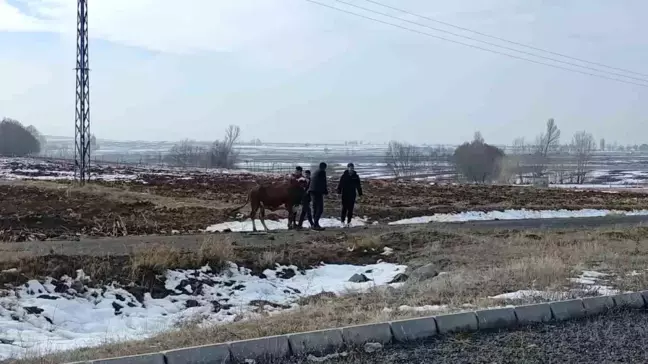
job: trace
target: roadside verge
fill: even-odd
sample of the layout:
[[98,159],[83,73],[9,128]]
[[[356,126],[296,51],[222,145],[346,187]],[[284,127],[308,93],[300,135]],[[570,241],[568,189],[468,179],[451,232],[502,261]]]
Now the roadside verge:
[[321,356],[372,343],[387,344],[394,342],[404,343],[450,333],[513,328],[518,326],[576,319],[603,314],[614,308],[647,309],[648,305],[648,291],[603,296],[501,308],[474,311],[379,323],[260,338],[179,349],[143,355],[69,363],[67,364],[127,364],[182,364],[237,363],[252,360],[259,364],[269,361],[295,356],[315,355]]

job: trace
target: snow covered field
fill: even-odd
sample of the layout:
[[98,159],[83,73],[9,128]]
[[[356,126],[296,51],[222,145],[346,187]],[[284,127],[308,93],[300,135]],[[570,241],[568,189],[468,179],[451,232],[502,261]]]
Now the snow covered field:
[[[265,270],[261,276],[255,276],[247,269],[231,264],[224,272],[216,273],[206,266],[198,270],[172,270],[167,272],[165,285],[169,295],[165,297],[152,297],[149,292],[138,297],[115,285],[98,288],[86,287],[87,279],[82,271],[77,271],[77,277],[64,277],[59,281],[51,279],[41,282],[33,280],[14,290],[0,290],[0,360],[35,355],[42,355],[58,351],[130,340],[142,339],[161,332],[172,330],[180,324],[188,322],[198,322],[203,325],[224,324],[256,316],[296,308],[298,299],[324,292],[339,294],[362,291],[374,287],[389,284],[395,276],[405,271],[406,266],[386,263],[378,263],[364,266],[344,265],[323,265],[303,271],[287,266]],[[370,281],[355,283],[348,281],[356,274],[363,274]]]
[[[236,173],[285,174],[291,172],[295,166],[299,165],[306,169],[315,167],[320,160],[328,160],[331,177],[339,175],[349,161],[353,161],[360,176],[364,179],[391,179],[395,178],[388,165],[375,155],[375,150],[382,150],[383,146],[362,146],[372,153],[370,157],[360,157],[349,154],[348,158],[334,155],[318,157],[291,155],[294,151],[311,150],[318,146],[297,146],[293,147],[283,146],[243,146],[242,150],[253,154],[242,157],[235,170],[209,169],[184,169],[152,164],[137,164],[117,165],[108,163],[96,168],[91,175],[98,180],[136,180],[139,173],[158,173],[170,175],[179,175],[197,173]],[[612,169],[610,165],[604,164],[592,166],[592,170],[588,172],[585,184],[570,184],[568,180],[558,183],[552,180],[550,187],[582,189],[599,189],[648,187],[648,164],[641,160],[634,164],[629,161],[621,162]],[[72,180],[73,176],[73,160],[53,160],[49,162],[43,159],[21,158],[0,158],[0,179]],[[458,181],[454,168],[450,162],[440,160],[417,169],[410,177],[420,182],[441,183],[457,183]],[[342,153],[345,146],[330,150]],[[529,184],[532,179],[530,175],[525,177],[525,184]],[[271,159],[265,153],[270,153]]]

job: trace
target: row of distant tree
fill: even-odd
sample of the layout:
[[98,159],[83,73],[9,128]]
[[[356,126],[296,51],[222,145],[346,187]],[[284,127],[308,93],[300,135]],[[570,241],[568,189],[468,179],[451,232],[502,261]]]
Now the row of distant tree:
[[3,118],[0,122],[0,155],[5,156],[24,156],[38,154],[45,145],[46,141],[42,134],[33,126],[25,126],[17,120],[7,118]]
[[[9,118],[3,118],[0,122],[0,156],[11,157],[20,157],[36,155],[45,149],[47,142],[45,136],[40,133],[37,128],[32,125],[26,126],[16,120]],[[90,142],[93,149],[98,149],[98,145],[96,137],[92,134]]]
[[[525,176],[532,175],[535,180],[545,177],[554,157],[562,151],[567,151],[573,157],[569,164],[571,172],[559,167],[561,181],[567,173],[572,183],[584,183],[597,144],[592,134],[584,131],[574,134],[569,143],[560,144],[561,132],[554,119],[548,119],[544,132],[537,136],[533,144],[526,144],[523,138],[516,138],[508,156],[501,148],[486,143],[480,132],[476,132],[472,141],[465,143],[453,150],[442,148],[421,148],[410,144],[393,141],[389,143],[385,161],[396,177],[407,177],[417,174],[424,167],[442,162],[453,163],[456,169],[466,180],[477,183],[485,183],[497,180],[513,180],[523,181]],[[164,161],[171,165],[181,167],[234,168],[240,156],[234,146],[240,141],[240,127],[231,124],[226,130],[222,140],[216,140],[208,147],[187,139],[174,145],[164,157]],[[46,139],[33,125],[25,126],[16,120],[5,118],[0,121],[0,156],[26,156],[40,153],[47,143]],[[608,148],[603,138],[597,143],[600,150]],[[91,141],[93,148],[98,148],[96,138],[93,134]],[[644,144],[637,149],[643,150]]]
[[211,146],[206,147],[191,140],[185,140],[172,146],[165,158],[166,163],[171,165],[185,168],[189,167],[212,168],[233,168],[238,161],[239,155],[238,151],[234,147],[240,138],[240,127],[231,124],[225,131],[223,139],[212,142]]
[[[537,136],[533,144],[525,144],[523,138],[517,138],[509,156],[503,150],[486,142],[480,133],[476,132],[472,141],[462,144],[451,153],[441,150],[433,152],[405,143],[394,141],[389,144],[386,154],[386,163],[396,177],[407,177],[420,173],[428,162],[442,160],[454,164],[456,171],[467,181],[478,183],[485,183],[499,180],[509,182],[522,181],[530,174],[534,180],[546,180],[549,168],[558,165],[559,183],[566,182],[562,179],[569,178],[570,183],[584,184],[591,163],[593,154],[597,147],[595,139],[591,133],[584,131],[575,133],[568,144],[560,144],[561,132],[554,119],[548,119],[544,132]],[[564,163],[555,156],[563,151],[568,152],[571,158],[570,163]],[[605,140],[599,142],[600,149],[606,150]]]

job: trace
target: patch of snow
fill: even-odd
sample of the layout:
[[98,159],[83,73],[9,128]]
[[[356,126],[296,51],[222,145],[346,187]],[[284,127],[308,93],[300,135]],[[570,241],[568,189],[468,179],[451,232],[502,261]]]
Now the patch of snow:
[[[233,221],[225,222],[209,226],[204,230],[208,232],[221,232],[225,231],[240,232],[249,232],[253,231],[252,221],[248,219],[244,221]],[[280,219],[279,221],[269,220],[265,221],[269,230],[287,230],[287,226],[288,222],[287,219]],[[327,228],[341,228],[345,226],[338,219],[328,218],[323,218],[319,220],[321,226]],[[353,218],[350,226],[355,227],[363,226],[367,223],[365,219],[357,218]],[[264,231],[260,221],[261,220],[255,220],[256,226],[258,231]]]
[[383,345],[381,343],[375,342],[369,342],[364,345],[364,351],[368,353],[373,353],[377,351],[379,351],[383,349]]
[[318,357],[311,354],[308,355],[307,360],[310,362],[320,363],[328,361],[337,359],[348,356],[348,352],[343,352],[339,353],[335,353],[326,355],[322,357]]
[[583,289],[576,289],[571,291],[577,292],[584,291],[588,293],[595,293],[599,295],[611,295],[618,294],[619,290],[614,289],[609,286],[600,284],[600,282],[604,277],[608,277],[610,274],[594,271],[584,270],[580,276],[575,278],[569,278],[570,282],[583,285]]
[[579,277],[573,278],[569,278],[570,282],[582,285],[584,287],[569,290],[564,292],[557,292],[533,290],[521,290],[489,297],[493,299],[506,300],[522,300],[532,298],[541,298],[549,300],[556,300],[567,299],[573,294],[578,294],[583,295],[587,294],[608,295],[618,294],[619,291],[609,286],[600,284],[601,278],[610,276],[609,274],[595,271],[585,270]]
[[[302,271],[293,266],[278,266],[264,271],[261,277],[252,275],[250,270],[233,264],[220,273],[214,273],[208,266],[195,270],[171,270],[166,273],[165,287],[170,294],[163,298],[153,298],[150,293],[144,294],[140,301],[127,290],[114,285],[97,288],[86,288],[81,281],[64,276],[58,281],[50,278],[42,282],[34,280],[12,290],[3,290],[0,299],[0,360],[23,357],[32,353],[46,353],[100,345],[105,343],[141,339],[175,328],[178,324],[189,321],[207,325],[228,323],[257,316],[264,312],[271,313],[296,308],[298,299],[323,292],[342,294],[355,291],[361,292],[377,286],[386,285],[398,274],[405,272],[406,266],[387,263],[381,263],[364,266],[344,265],[323,265]],[[372,281],[361,283],[347,282],[352,274],[365,274]],[[84,281],[87,277],[81,272],[77,272],[77,277]]]
[[584,277],[599,278],[607,276],[609,276],[609,274],[595,271],[584,270],[582,273],[583,278]]
[[393,249],[388,247],[384,247],[382,252],[381,255],[388,256],[393,254]]
[[454,222],[477,221],[502,220],[544,219],[559,218],[598,217],[613,215],[640,216],[648,215],[648,210],[623,211],[617,210],[601,210],[593,209],[571,210],[533,210],[522,209],[518,210],[490,211],[487,212],[479,211],[471,211],[458,213],[440,214],[436,214],[429,216],[424,216],[400,220],[388,223],[391,225],[408,224],[423,224],[433,222]]
[[567,292],[554,292],[534,290],[520,290],[518,291],[501,294],[495,296],[491,296],[490,298],[500,300],[522,300],[532,298],[540,298],[552,300],[556,300],[563,299],[567,297]]
[[596,279],[590,278],[585,278],[579,277],[577,278],[569,278],[569,280],[573,283],[581,284],[586,285],[592,285],[596,283]]
[[398,310],[404,312],[429,312],[442,311],[446,310],[450,307],[446,305],[434,305],[414,306],[402,305],[398,307]]

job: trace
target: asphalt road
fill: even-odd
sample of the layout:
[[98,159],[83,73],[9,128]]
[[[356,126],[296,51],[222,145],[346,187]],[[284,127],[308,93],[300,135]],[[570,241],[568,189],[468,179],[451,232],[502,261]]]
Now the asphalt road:
[[[335,236],[343,233],[356,234],[378,234],[389,231],[428,230],[477,230],[510,229],[528,230],[539,229],[581,229],[616,226],[624,227],[648,224],[648,216],[607,216],[588,218],[564,218],[513,220],[479,221],[456,223],[438,223],[403,225],[371,225],[363,227],[348,229],[328,229],[322,232],[308,231],[279,231],[268,233],[219,233],[215,235],[230,236],[238,245],[253,244],[289,244],[307,240],[317,235],[326,235]],[[198,249],[204,242],[207,234],[198,235],[152,236],[132,236],[109,238],[83,238],[78,241],[43,241],[0,244],[0,259],[28,256],[40,256],[49,254],[102,256],[107,255],[127,255],[136,250],[143,250],[153,245],[170,245],[178,248],[192,250]]]
[[[363,353],[351,353],[345,358],[324,361],[333,364],[412,364],[416,363],[447,364],[489,364],[522,363],[537,364],[566,363],[574,364],[583,363],[648,363],[648,313],[644,311],[621,311],[591,319],[537,326],[515,331],[487,332],[440,337],[431,340],[405,345],[386,346],[381,351],[371,354]],[[315,361],[306,359],[295,359],[281,362],[286,364],[311,363]]]

